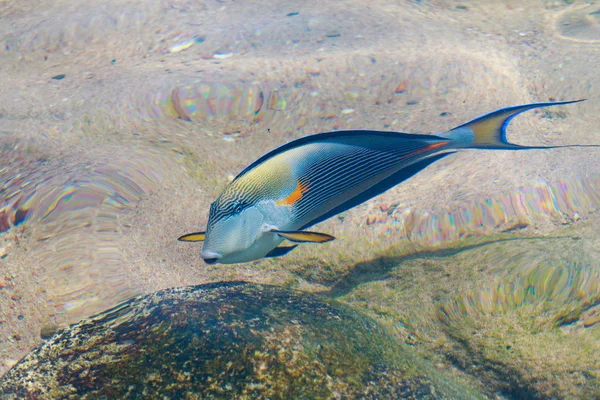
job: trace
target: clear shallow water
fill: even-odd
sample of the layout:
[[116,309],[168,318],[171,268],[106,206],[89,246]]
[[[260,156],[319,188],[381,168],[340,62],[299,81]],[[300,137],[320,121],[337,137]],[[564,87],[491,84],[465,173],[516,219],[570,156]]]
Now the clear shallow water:
[[[334,129],[363,128],[432,133],[445,130],[496,108],[535,100],[589,98],[586,103],[525,114],[512,122],[508,137],[519,144],[600,144],[598,107],[600,84],[596,70],[600,56],[597,9],[590,5],[555,3],[504,4],[433,2],[318,3],[242,4],[231,2],[109,2],[81,5],[65,3],[4,2],[0,9],[0,87],[0,207],[0,303],[1,373],[38,342],[42,326],[71,324],[134,295],[167,287],[234,279],[289,285],[306,290],[327,292],[358,263],[374,270],[379,256],[401,257],[418,252],[460,247],[463,240],[501,233],[530,236],[551,235],[564,225],[576,226],[595,219],[600,199],[600,154],[594,148],[525,152],[464,152],[443,160],[380,197],[322,225],[322,230],[341,238],[328,246],[308,246],[284,259],[237,266],[207,267],[199,258],[199,248],[174,242],[180,234],[204,228],[209,203],[242,168],[271,148],[302,135]],[[569,266],[589,265],[592,282],[597,264],[596,233],[591,232],[582,251]],[[497,295],[483,295],[485,304],[499,302]],[[450,271],[451,286],[463,284]],[[517,280],[529,275],[516,269]],[[396,300],[387,307],[403,308]]]

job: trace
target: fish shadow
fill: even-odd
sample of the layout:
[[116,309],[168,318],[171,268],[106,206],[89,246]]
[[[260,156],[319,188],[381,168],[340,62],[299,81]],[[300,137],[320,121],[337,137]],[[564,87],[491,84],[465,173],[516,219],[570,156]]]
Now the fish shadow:
[[489,240],[482,242],[458,248],[451,248],[436,250],[426,250],[400,256],[383,256],[370,260],[357,263],[344,275],[333,284],[328,291],[322,292],[320,294],[330,297],[335,298],[343,296],[351,292],[360,285],[365,283],[389,279],[389,272],[404,262],[420,259],[436,259],[452,257],[466,251],[482,248],[489,245],[504,242],[528,240],[565,239],[574,239],[573,237],[563,236],[558,237],[518,237]]

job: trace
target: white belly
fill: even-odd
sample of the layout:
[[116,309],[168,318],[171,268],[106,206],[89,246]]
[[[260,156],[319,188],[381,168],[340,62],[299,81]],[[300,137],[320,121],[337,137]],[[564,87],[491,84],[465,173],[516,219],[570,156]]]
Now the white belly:
[[281,244],[284,239],[272,232],[264,232],[253,244],[252,246],[245,250],[220,259],[219,263],[225,264],[236,263],[240,263],[252,261],[263,258],[271,251]]

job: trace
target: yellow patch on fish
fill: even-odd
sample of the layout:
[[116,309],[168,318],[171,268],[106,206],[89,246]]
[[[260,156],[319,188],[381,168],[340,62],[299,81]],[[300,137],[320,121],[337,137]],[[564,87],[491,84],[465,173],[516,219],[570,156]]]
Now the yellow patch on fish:
[[302,182],[298,181],[297,185],[294,191],[289,195],[285,198],[277,201],[276,204],[279,206],[289,206],[293,205],[302,198],[303,194],[308,190],[308,186]]
[[509,113],[501,114],[501,115],[481,120],[469,125],[474,133],[474,144],[479,145],[493,145],[497,144],[499,135],[502,129],[502,125]]
[[196,232],[194,233],[186,234],[178,238],[179,241],[186,241],[191,242],[204,241],[206,236],[205,232]]

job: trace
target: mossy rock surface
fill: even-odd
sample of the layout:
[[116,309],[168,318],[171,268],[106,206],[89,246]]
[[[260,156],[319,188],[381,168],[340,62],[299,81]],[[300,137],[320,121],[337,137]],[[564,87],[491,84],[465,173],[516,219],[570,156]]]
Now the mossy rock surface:
[[412,356],[372,320],[335,301],[325,300],[310,294],[275,287],[238,282],[231,282],[172,289],[138,297],[62,331],[25,357],[0,380],[0,391],[4,398],[78,399],[117,398],[160,398],[183,399],[206,398],[418,398],[473,398],[468,392],[429,375]]

